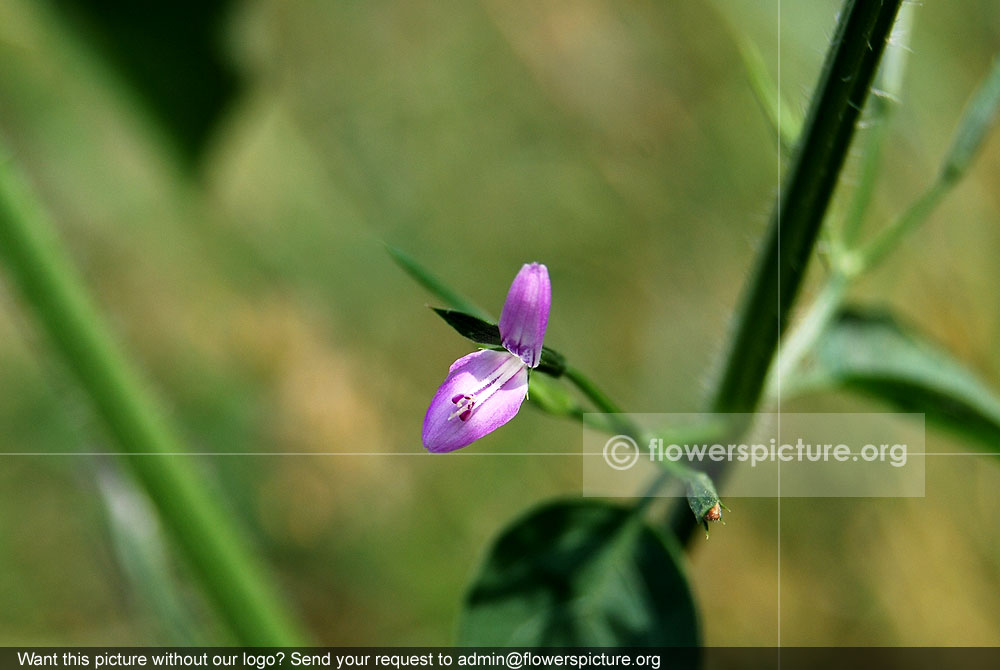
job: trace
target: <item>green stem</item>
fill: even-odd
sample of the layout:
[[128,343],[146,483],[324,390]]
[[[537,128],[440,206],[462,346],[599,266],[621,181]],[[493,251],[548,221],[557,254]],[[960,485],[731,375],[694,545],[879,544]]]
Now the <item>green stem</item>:
[[563,375],[570,380],[601,412],[612,414],[618,414],[623,411],[602,391],[588,378],[575,368],[567,366]]
[[758,257],[754,274],[739,317],[736,334],[711,408],[718,412],[751,412],[756,408],[780,337],[803,280],[822,221],[838,179],[858,118],[870,88],[874,73],[901,0],[847,0],[814,97],[795,159],[773,214],[766,243]]
[[[599,424],[588,420],[586,414],[582,414],[581,418],[585,425],[631,437],[639,445],[648,444],[652,438],[662,437],[654,432],[644,430],[626,414],[602,391],[587,377],[575,368],[567,366],[564,375],[602,412],[607,415],[608,422]],[[686,485],[697,483],[714,490],[711,480],[699,471],[672,460],[664,460],[659,462],[665,474],[678,479]],[[711,431],[706,431],[703,426],[676,429],[671,433],[672,439],[668,438],[666,442],[683,441],[689,438],[703,438],[706,433],[713,435],[719,432],[713,424]],[[641,497],[636,505],[645,506],[644,500],[650,496],[668,480],[661,475],[651,486],[650,493]]]
[[842,243],[850,249],[857,240],[874,193],[874,188],[881,163],[882,150],[893,113],[898,106],[902,91],[909,50],[909,42],[913,21],[913,6],[904,4],[899,11],[882,64],[876,78],[875,89],[867,111],[867,121],[870,127],[866,135],[857,184],[845,216],[841,238]]
[[[857,124],[901,0],[846,0],[807,118],[794,159],[773,212],[767,239],[756,261],[755,270],[739,314],[735,334],[711,408],[716,413],[754,412],[759,403],[778,345],[799,290]],[[691,515],[678,508],[671,519],[674,531],[681,539],[690,537],[696,523]],[[721,464],[707,473],[715,479],[721,472]]]
[[4,149],[0,144],[0,251],[10,275],[57,349],[88,394],[127,459],[207,593],[243,645],[297,645],[304,640],[252,552],[251,547],[221,503],[185,458],[169,456],[183,451],[180,441],[135,369],[129,363],[86,292],[42,205],[37,201]]
[[850,284],[851,278],[840,270],[834,271],[798,324],[784,341],[781,348],[780,365],[775,365],[771,371],[767,387],[767,395],[772,398],[776,398],[780,392],[781,384],[795,372],[805,357],[812,349],[837,312],[845,297]]
[[874,96],[871,107],[871,127],[866,138],[865,148],[862,157],[858,182],[846,214],[841,235],[841,242],[849,248],[856,242],[874,193],[874,188],[882,157],[882,149],[889,125],[888,121],[893,103],[884,96]]
[[590,400],[599,411],[608,415],[609,427],[616,432],[630,436],[636,439],[640,439],[643,431],[629,418],[627,414],[588,378],[575,368],[567,366],[563,374],[568,379]]
[[904,211],[902,215],[880,233],[860,254],[858,272],[865,272],[877,266],[908,235],[915,230],[924,222],[954,185],[952,181],[938,180]]

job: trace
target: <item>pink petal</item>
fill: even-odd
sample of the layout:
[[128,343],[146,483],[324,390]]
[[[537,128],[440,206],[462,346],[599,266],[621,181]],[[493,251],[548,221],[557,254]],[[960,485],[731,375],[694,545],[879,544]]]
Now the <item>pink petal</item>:
[[465,446],[502,426],[516,415],[527,393],[528,369],[521,360],[504,351],[482,350],[458,359],[450,368],[448,376],[436,393],[425,416],[422,435],[424,446],[431,452],[449,452]]
[[499,326],[503,346],[512,353],[518,356],[530,367],[535,368],[539,364],[551,303],[551,286],[546,266],[538,263],[524,265],[515,278],[510,288],[500,317]]

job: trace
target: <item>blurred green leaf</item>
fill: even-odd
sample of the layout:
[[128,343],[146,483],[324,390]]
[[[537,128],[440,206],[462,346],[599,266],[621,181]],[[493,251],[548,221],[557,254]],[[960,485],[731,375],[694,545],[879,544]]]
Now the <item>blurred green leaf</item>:
[[[169,556],[160,525],[150,502],[134,484],[109,463],[97,470],[97,481],[106,513],[107,523],[116,557],[131,589],[159,627],[166,643],[181,646],[197,646],[213,638],[182,596],[183,590]],[[222,631],[212,630],[211,634],[217,637]]]
[[816,356],[805,373],[805,389],[836,386],[857,390],[882,399],[903,410],[924,413],[928,420],[978,440],[994,449],[1000,437],[1000,396],[958,360],[914,329],[901,323],[888,312],[847,308],[838,314],[817,343]]
[[674,543],[652,530],[632,510],[597,501],[557,501],[534,510],[505,530],[493,548],[468,594],[459,634],[459,645],[488,646],[696,646],[699,641],[699,628],[694,602]]
[[487,321],[491,319],[491,315],[477,306],[468,299],[452,289],[403,251],[387,244],[386,249],[395,262],[417,282],[450,307]]
[[995,121],[1000,103],[1000,56],[996,56],[990,70],[966,107],[947,156],[943,164],[941,178],[945,181],[955,181],[963,175],[982,146]]
[[739,40],[739,52],[754,95],[773,131],[779,140],[782,156],[787,157],[791,155],[802,128],[803,122],[801,115],[796,112],[780,94],[777,84],[771,76],[758,48],[749,38]]
[[136,92],[136,97],[161,127],[167,131],[188,161],[196,163],[223,117],[239,94],[242,82],[232,60],[221,46],[234,4],[231,0],[182,0],[166,3],[136,3],[125,0],[49,0],[59,17],[78,32],[95,51],[100,54],[122,83]]

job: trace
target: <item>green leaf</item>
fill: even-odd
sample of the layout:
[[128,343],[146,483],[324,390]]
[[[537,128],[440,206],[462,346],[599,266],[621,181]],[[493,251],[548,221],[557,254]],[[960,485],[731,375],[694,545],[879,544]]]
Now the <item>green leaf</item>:
[[[497,325],[473,315],[455,309],[431,308],[461,335],[479,344],[498,348],[502,347],[502,339]],[[566,371],[566,362],[564,357],[557,352],[547,347],[543,347],[541,358],[536,370],[555,377],[559,377]]]
[[467,313],[457,310],[437,308],[431,308],[461,335],[479,344],[491,346],[501,346],[502,339],[497,325],[489,322]]
[[996,56],[989,72],[965,109],[951,146],[942,167],[941,179],[945,181],[956,181],[963,175],[982,146],[997,117],[997,113],[1000,108],[1000,56]]
[[699,627],[693,598],[682,569],[677,546],[648,526],[631,510],[597,501],[556,501],[536,509],[505,530],[491,550],[480,573],[469,590],[459,632],[459,645],[481,646],[696,646],[699,642]]
[[876,396],[903,410],[924,413],[929,421],[982,441],[992,449],[1000,439],[1000,396],[961,362],[910,326],[903,324],[887,312],[846,307],[835,318],[818,342],[815,359],[805,373],[806,388],[840,386]]
[[397,264],[412,278],[451,308],[473,315],[482,320],[491,320],[490,314],[477,306],[468,299],[452,289],[422,266],[410,256],[396,247],[386,245],[386,250]]
[[[56,0],[49,4],[54,16],[79,35],[89,52],[97,53],[114,75],[109,80],[133,93],[127,100],[143,106],[149,117],[164,129],[192,168],[203,158],[220,126],[224,126],[228,111],[248,82],[234,60],[219,45],[227,36],[233,2],[229,0],[205,0],[194,3],[147,3],[142,9],[132,3],[93,2],[88,0]],[[176,94],[182,82],[184,95]]]

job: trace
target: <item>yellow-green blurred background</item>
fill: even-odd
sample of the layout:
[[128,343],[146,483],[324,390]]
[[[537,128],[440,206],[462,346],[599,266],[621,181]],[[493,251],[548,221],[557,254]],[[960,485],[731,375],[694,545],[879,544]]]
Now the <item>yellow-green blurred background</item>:
[[[199,457],[196,461],[250,530],[293,607],[324,644],[448,644],[452,638],[463,590],[495,532],[534,501],[580,494],[579,427],[526,407],[509,426],[452,457],[427,457],[418,437],[426,405],[453,360],[471,348],[425,307],[430,298],[390,262],[382,243],[399,246],[495,314],[522,262],[544,261],[552,274],[553,304],[547,339],[631,411],[682,412],[700,409],[717,371],[732,315],[773,202],[778,176],[777,145],[747,83],[733,36],[756,42],[795,108],[805,109],[833,28],[838,2],[715,1],[467,0],[448,2],[233,2],[222,23],[218,44],[244,85],[210,133],[195,168],[106,57],[98,40],[56,2],[5,0],[0,5],[0,129],[47,206],[105,316],[181,429],[192,452],[376,452],[385,456]],[[926,499],[783,500],[780,519],[780,640],[786,645],[999,645],[1000,527],[996,512],[1000,465],[994,456],[928,458]],[[0,455],[0,644],[174,644],[196,631],[204,642],[226,641],[176,554],[164,554],[183,616],[173,622],[127,561],[129,542],[158,553],[155,530],[132,500],[127,472],[110,458]],[[995,385],[1000,381],[1000,266],[1000,141],[992,141],[963,185],[889,264],[859,287],[859,296],[889,302]],[[924,3],[916,8],[906,92],[890,134],[872,225],[881,225],[928,185],[965,102],[1000,47],[1000,16],[991,0]],[[102,452],[114,449],[83,395],[4,276],[0,286],[0,452]],[[733,500],[728,525],[693,545],[689,567],[708,645],[771,645],[778,641],[778,521],[776,500]],[[948,435],[930,431],[927,451],[975,453]],[[802,407],[879,407],[841,398],[803,402]],[[567,456],[471,456],[474,452],[534,452]]]

